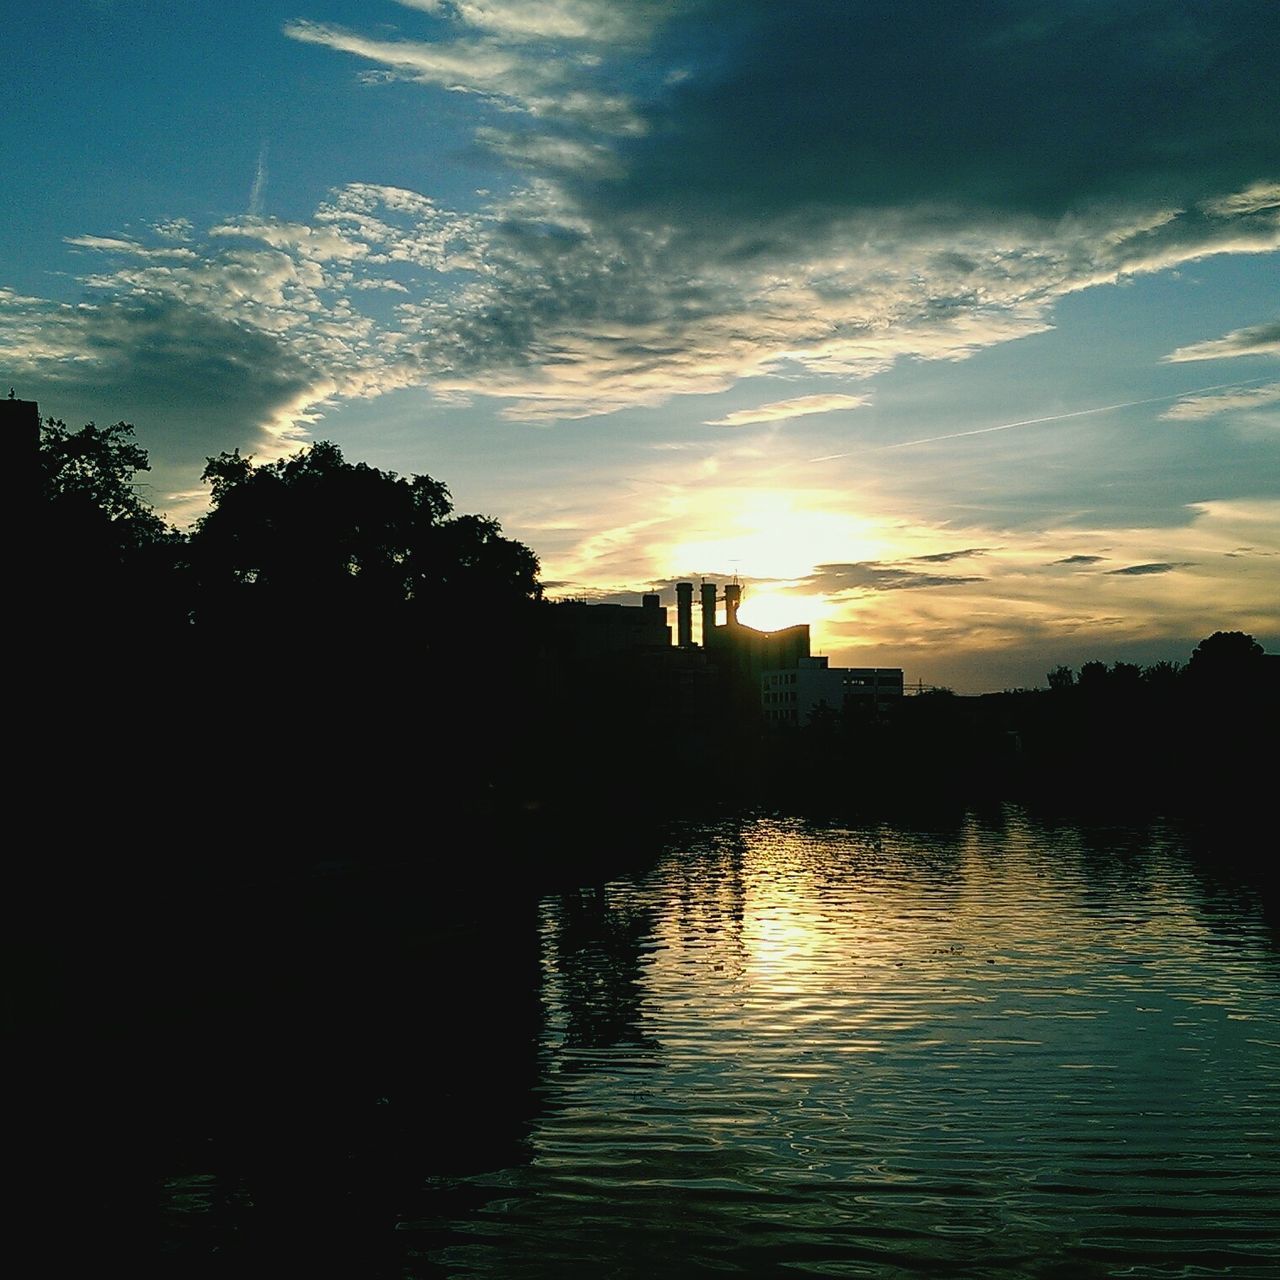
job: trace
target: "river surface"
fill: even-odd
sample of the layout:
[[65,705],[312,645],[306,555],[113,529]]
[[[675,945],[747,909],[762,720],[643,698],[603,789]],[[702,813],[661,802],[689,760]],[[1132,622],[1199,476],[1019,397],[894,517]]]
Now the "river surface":
[[[517,1038],[508,1111],[514,1138],[495,1168],[442,1170],[424,1149],[418,1182],[396,1209],[394,1270],[405,1276],[564,1277],[809,1274],[823,1276],[1066,1277],[1280,1276],[1280,955],[1258,891],[1192,856],[1176,830],[1042,826],[1012,810],[929,832],[880,825],[849,829],[775,817],[679,829],[647,870],[542,896],[528,917],[540,1015]],[[171,1189],[171,1216],[209,1208],[189,1183]]]

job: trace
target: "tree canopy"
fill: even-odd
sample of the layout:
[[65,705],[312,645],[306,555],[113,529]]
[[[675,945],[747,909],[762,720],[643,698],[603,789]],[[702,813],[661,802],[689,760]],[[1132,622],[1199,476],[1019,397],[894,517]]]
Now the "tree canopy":
[[107,549],[118,555],[170,538],[173,533],[138,491],[137,472],[150,470],[147,452],[133,441],[134,426],[122,421],[102,429],[90,422],[78,431],[70,431],[64,422],[49,418],[42,424],[39,457],[39,480],[46,546],[51,536],[59,542],[76,544],[81,554],[91,552],[99,557]]
[[184,539],[157,514],[143,495],[136,475],[149,469],[146,451],[133,440],[134,428],[125,421],[101,428],[90,422],[76,432],[51,417],[41,424],[37,469],[36,540],[27,569],[43,644],[52,650],[67,646],[104,651],[135,651],[148,642],[158,643],[161,630],[184,622],[186,614],[180,565]]
[[236,452],[209,459],[203,477],[211,486],[212,505],[191,536],[191,556],[200,589],[221,600],[252,601],[252,607],[312,617],[316,608],[337,619],[353,609],[363,613],[439,619],[452,612],[473,610],[490,615],[540,597],[537,556],[526,546],[503,536],[498,521],[479,515],[453,515],[448,487],[424,474],[401,478],[396,473],[346,461],[337,445],[321,442],[276,461],[258,464]]

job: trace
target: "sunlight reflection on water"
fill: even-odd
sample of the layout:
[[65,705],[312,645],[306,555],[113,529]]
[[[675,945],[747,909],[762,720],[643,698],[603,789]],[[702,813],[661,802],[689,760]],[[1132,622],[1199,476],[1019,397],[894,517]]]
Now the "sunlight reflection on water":
[[847,831],[774,818],[687,830],[647,874],[545,898],[540,907],[545,1015],[539,1096],[526,1164],[466,1180],[480,1203],[425,1244],[418,1257],[429,1274],[527,1276],[806,1272],[823,1275],[1043,1276],[1280,1274],[1280,965],[1256,900],[1212,901],[1175,834],[1040,829],[1012,811],[999,823],[923,833],[883,827]]

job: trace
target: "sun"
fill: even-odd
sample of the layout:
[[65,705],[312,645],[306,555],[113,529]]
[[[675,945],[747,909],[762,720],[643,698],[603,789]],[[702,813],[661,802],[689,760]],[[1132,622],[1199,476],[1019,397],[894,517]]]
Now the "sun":
[[737,617],[740,622],[757,630],[773,631],[801,624],[813,625],[822,619],[827,612],[822,598],[793,592],[786,592],[764,588],[754,589],[747,587],[743,593],[743,601]]

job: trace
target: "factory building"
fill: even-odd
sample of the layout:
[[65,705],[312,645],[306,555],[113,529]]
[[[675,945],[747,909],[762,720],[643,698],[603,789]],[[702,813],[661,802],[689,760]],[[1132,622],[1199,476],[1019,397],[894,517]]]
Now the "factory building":
[[644,594],[639,607],[612,603],[591,604],[576,600],[557,602],[546,610],[542,620],[544,642],[566,659],[580,661],[597,659],[610,655],[671,649],[672,639],[666,608],[662,607],[657,593]]
[[902,698],[904,688],[903,671],[898,668],[830,668],[827,658],[805,656],[793,668],[767,671],[760,676],[760,707],[765,724],[773,727],[800,726],[809,723],[815,712],[823,708],[840,715],[853,706],[883,713]]
[[544,643],[557,660],[556,700],[586,697],[598,705],[629,705],[641,719],[698,724],[710,716],[745,727],[762,717],[768,726],[805,725],[820,706],[841,714],[851,704],[882,711],[903,695],[903,671],[896,668],[831,668],[826,657],[811,657],[810,628],[806,623],[766,633],[741,623],[738,616],[744,590],[735,580],[719,587],[705,580],[699,585],[700,643],[694,643],[694,582],[676,582],[676,622],[674,639],[658,594],[644,594],[640,606],[569,601],[549,606],[543,630]]

